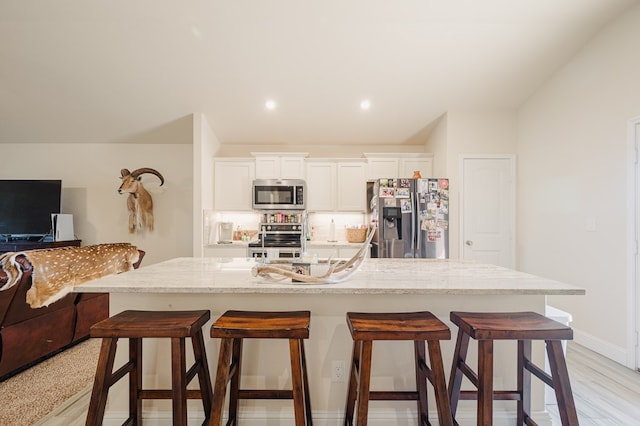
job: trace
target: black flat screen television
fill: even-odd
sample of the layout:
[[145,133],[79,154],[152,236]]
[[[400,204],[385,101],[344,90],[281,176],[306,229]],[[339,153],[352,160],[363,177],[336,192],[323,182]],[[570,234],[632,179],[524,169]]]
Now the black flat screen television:
[[61,201],[61,180],[0,180],[0,235],[5,238],[43,236],[51,233],[51,213],[60,213]]

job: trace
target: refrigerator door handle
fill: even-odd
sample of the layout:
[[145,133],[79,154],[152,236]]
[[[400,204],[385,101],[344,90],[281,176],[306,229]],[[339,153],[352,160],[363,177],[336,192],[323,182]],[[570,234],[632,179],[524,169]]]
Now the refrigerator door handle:
[[416,233],[419,235],[416,231],[416,227],[417,223],[416,217],[417,197],[415,197],[415,193],[411,191],[410,195],[411,211],[411,249],[413,257],[416,257]]

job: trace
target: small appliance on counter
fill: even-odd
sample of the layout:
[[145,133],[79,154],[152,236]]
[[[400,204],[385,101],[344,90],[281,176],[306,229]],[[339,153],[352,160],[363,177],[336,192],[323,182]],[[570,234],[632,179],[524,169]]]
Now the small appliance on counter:
[[233,237],[233,222],[218,222],[217,230],[218,232],[218,243],[228,244],[232,243]]

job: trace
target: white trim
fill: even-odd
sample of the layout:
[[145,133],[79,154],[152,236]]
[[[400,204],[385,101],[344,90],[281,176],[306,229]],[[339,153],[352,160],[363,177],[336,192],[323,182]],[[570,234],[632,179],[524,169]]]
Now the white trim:
[[574,328],[574,341],[578,344],[624,366],[627,366],[628,356],[628,350],[623,347],[614,345],[609,342],[594,336],[578,329]]
[[640,353],[636,343],[636,338],[640,325],[640,294],[637,290],[640,285],[638,273],[636,246],[639,232],[639,223],[640,205],[639,207],[640,189],[638,182],[638,172],[636,164],[636,130],[640,123],[640,116],[628,120],[627,167],[627,230],[627,279],[627,353],[623,364],[632,369],[640,369]]
[[464,191],[464,160],[469,159],[506,159],[510,160],[510,172],[513,179],[511,183],[511,196],[513,203],[511,210],[511,242],[510,265],[516,270],[516,262],[515,249],[517,245],[516,236],[517,203],[516,194],[516,154],[460,154],[458,167],[459,171],[459,201],[458,205],[459,213],[459,241],[458,256],[462,261],[464,258]]

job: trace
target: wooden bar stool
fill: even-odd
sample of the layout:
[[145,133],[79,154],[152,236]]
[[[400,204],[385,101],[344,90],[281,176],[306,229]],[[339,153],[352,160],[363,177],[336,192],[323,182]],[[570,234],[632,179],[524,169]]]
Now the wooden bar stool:
[[[238,403],[240,399],[293,399],[296,426],[312,425],[310,397],[304,345],[304,339],[309,337],[310,311],[273,312],[243,311],[230,310],[226,312],[215,321],[211,328],[211,338],[221,338],[219,357],[213,395],[212,411],[210,417],[210,425],[220,425],[224,406],[227,383],[230,382],[230,393],[228,425],[237,424]],[[247,338],[272,339],[289,339],[292,385],[292,390],[240,389],[243,341]]]
[[[451,312],[450,319],[459,329],[449,382],[449,389],[452,413],[455,416],[459,400],[477,400],[477,425],[492,425],[493,409],[493,400],[517,400],[517,424],[536,424],[530,417],[531,401],[531,373],[555,390],[562,425],[579,425],[562,346],[562,340],[573,340],[573,330],[567,326],[534,312],[498,313],[481,313]],[[518,340],[517,389],[513,391],[493,390],[493,340]],[[531,358],[531,340],[545,340],[551,375],[532,363]],[[465,363],[470,337],[478,341],[478,369],[477,374]],[[477,391],[460,391],[463,373],[477,389]]]
[[[358,425],[366,425],[368,417],[368,404],[370,400],[416,400],[418,406],[419,424],[429,424],[427,398],[427,379],[433,385],[440,425],[452,425],[452,419],[440,345],[440,340],[449,340],[451,336],[449,328],[430,312],[392,313],[360,313],[348,312],[347,321],[354,342],[345,415],[345,425],[352,425],[356,400],[358,403],[356,420]],[[417,391],[370,391],[370,384],[373,340],[401,340],[414,341],[416,385]],[[430,367],[426,363],[425,340],[428,344]]]
[[[139,311],[127,310],[93,325],[90,332],[91,337],[103,339],[86,422],[87,425],[102,425],[109,388],[127,374],[129,375],[129,417],[124,424],[142,424],[142,399],[173,399],[173,425],[187,425],[187,398],[202,400],[205,416],[209,414],[211,407],[212,393],[211,382],[204,345],[202,327],[210,318],[209,310],[183,311]],[[143,389],[142,345],[142,338],[171,338],[171,355],[172,389]],[[114,373],[113,369],[118,338],[129,338],[129,360]],[[188,371],[186,367],[185,342],[186,337],[191,338],[194,355],[194,364]],[[187,390],[187,386],[197,373],[199,381],[200,390]]]

